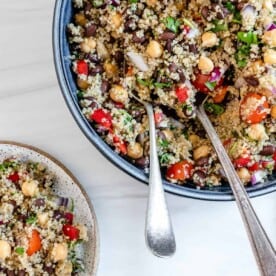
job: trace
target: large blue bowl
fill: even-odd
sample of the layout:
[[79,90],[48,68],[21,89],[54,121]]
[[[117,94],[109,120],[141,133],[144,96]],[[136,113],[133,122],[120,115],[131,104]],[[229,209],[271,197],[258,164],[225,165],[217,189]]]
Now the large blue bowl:
[[[117,154],[101,139],[82,114],[79,106],[76,92],[77,88],[75,82],[70,66],[71,66],[69,47],[66,34],[66,26],[71,21],[73,9],[71,0],[56,0],[53,24],[53,46],[55,66],[60,86],[66,102],[75,120],[85,135],[99,151],[118,167],[130,175],[143,182],[148,184],[148,176],[140,169],[125,160]],[[190,186],[181,186],[169,183],[165,180],[163,181],[165,190],[174,194],[197,199],[221,201],[229,200],[233,200],[233,196],[231,190],[227,185],[205,190],[198,190]],[[269,193],[276,190],[276,178],[274,174],[274,177],[266,183],[247,188],[247,190],[250,196],[254,197]]]

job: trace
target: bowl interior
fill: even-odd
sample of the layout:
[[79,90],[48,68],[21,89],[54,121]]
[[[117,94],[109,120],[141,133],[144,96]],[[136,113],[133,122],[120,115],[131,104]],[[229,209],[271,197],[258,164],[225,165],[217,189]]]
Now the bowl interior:
[[[82,114],[78,104],[77,93],[76,94],[77,89],[71,67],[70,52],[66,34],[66,27],[71,21],[73,12],[72,1],[61,0],[56,2],[53,30],[53,46],[56,69],[58,78],[63,95],[70,110],[77,123],[83,132],[92,143],[112,162],[117,166],[130,175],[143,182],[148,184],[148,175],[143,170],[136,167],[132,164],[124,159],[116,153],[99,137],[95,131],[87,121]],[[167,182],[164,178],[163,182],[165,190],[178,195],[199,199],[210,200],[233,200],[232,192],[227,183],[222,183],[222,186],[202,189],[201,191],[197,189],[190,183],[184,186],[174,184]],[[276,190],[276,177],[275,175],[265,183],[260,184],[247,188],[250,196],[253,197],[268,193]]]
[[14,156],[22,160],[29,160],[41,163],[51,172],[55,175],[57,181],[53,187],[55,194],[68,198],[72,198],[75,202],[74,211],[76,222],[86,225],[88,233],[89,240],[83,244],[83,249],[79,253],[84,261],[85,271],[84,275],[96,275],[98,259],[98,228],[95,214],[89,198],[82,187],[71,173],[59,162],[49,155],[39,150],[29,146],[12,142],[0,142],[0,160],[1,162],[6,159]]

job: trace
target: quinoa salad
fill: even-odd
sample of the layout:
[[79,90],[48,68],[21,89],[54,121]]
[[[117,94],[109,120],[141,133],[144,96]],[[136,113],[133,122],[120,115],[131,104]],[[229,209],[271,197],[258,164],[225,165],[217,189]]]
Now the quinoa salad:
[[243,183],[248,186],[264,182],[275,173],[276,151],[276,0],[251,0],[247,1],[225,0],[158,1],[154,0],[73,0],[74,14],[67,30],[72,62],[72,69],[76,78],[77,93],[82,113],[105,142],[113,148],[115,152],[146,172],[149,166],[149,132],[147,115],[143,106],[130,96],[130,92],[153,104],[155,118],[159,160],[164,177],[169,181],[181,185],[191,185],[199,189],[211,188],[225,183],[225,176],[216,154],[206,134],[195,115],[195,97],[199,92],[210,95],[204,106]]
[[52,188],[55,182],[55,176],[50,173],[42,164],[29,161],[23,161],[12,158],[0,163],[0,275],[18,276],[57,275],[65,276],[74,275],[78,275],[85,270],[80,256],[81,244],[87,240],[87,230],[85,226],[76,222],[74,218],[74,204],[73,200],[55,195]]

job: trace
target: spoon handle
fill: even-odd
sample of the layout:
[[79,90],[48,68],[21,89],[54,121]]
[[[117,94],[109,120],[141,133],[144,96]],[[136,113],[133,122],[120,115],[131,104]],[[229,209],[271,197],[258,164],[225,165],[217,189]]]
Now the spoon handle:
[[150,138],[150,165],[149,188],[149,194],[146,218],[146,225],[145,232],[146,242],[148,246],[154,255],[161,257],[168,257],[174,254],[176,247],[175,238],[171,222],[169,215],[165,197],[163,187],[158,158],[157,152],[156,139],[156,135],[154,117],[153,109],[150,104],[144,103],[148,116],[149,120]]
[[205,129],[214,147],[218,157],[226,175],[233,192],[235,198],[247,232],[261,275],[266,276],[276,276],[276,255],[275,250],[259,220],[251,204],[244,186],[236,172],[228,155],[223,146],[213,126],[205,112],[202,104],[197,111],[197,117],[201,122]]

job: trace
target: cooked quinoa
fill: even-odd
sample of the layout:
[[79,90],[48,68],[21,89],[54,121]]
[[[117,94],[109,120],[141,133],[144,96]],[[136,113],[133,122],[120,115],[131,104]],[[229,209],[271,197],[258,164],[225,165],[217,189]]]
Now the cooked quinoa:
[[147,116],[143,106],[129,96],[129,91],[154,104],[159,158],[164,177],[171,182],[185,185],[192,182],[197,188],[203,188],[222,185],[225,177],[216,155],[205,132],[195,116],[195,94],[200,93],[210,94],[205,108],[230,156],[239,176],[246,185],[250,185],[266,181],[275,169],[276,155],[275,151],[276,113],[276,2],[272,0],[252,0],[248,1],[228,0],[203,0],[181,1],[131,0],[127,1],[113,0],[108,1],[100,0],[73,0],[74,16],[67,28],[72,60],[72,69],[76,75],[79,103],[84,115],[104,140],[118,153],[137,166],[147,171],[149,163],[149,133]]
[[74,204],[72,199],[56,196],[52,191],[53,186],[56,182],[55,176],[50,173],[42,164],[29,161],[23,161],[12,158],[0,163],[0,275],[36,276],[57,275],[64,276],[77,275],[84,270],[82,260],[78,257],[82,242],[87,240],[87,231],[85,226],[81,224],[77,224],[74,220],[73,208]]

